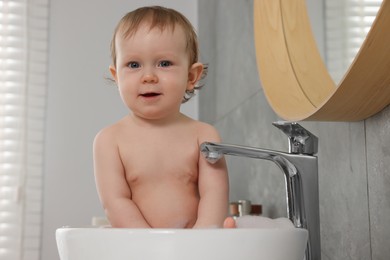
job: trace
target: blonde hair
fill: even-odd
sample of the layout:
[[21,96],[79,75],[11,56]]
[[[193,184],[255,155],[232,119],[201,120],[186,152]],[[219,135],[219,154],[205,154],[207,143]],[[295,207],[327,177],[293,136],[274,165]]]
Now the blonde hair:
[[174,31],[176,24],[182,27],[185,34],[187,44],[186,47],[189,57],[191,65],[198,61],[198,42],[196,33],[191,23],[182,14],[175,10],[159,6],[152,6],[150,7],[142,7],[126,14],[119,22],[115,30],[111,43],[111,54],[113,65],[116,66],[116,36],[121,32],[123,38],[130,37],[136,32],[141,24],[146,21],[150,23],[150,29],[157,27],[162,30],[164,30],[168,27]]
[[[159,6],[151,6],[147,7],[142,7],[128,13],[121,19],[115,29],[111,43],[111,56],[113,64],[116,68],[116,38],[119,32],[123,38],[131,37],[138,29],[143,22],[148,22],[150,25],[150,30],[157,27],[162,31],[168,28],[173,31],[176,25],[181,26],[185,34],[186,42],[186,50],[189,56],[190,66],[198,61],[199,56],[199,52],[197,35],[194,28],[187,18],[176,10]],[[190,91],[186,91],[186,94],[183,99],[183,103],[189,100],[194,94],[194,90]],[[207,65],[205,64],[201,80],[207,75]],[[194,89],[200,89],[205,84],[197,84]]]

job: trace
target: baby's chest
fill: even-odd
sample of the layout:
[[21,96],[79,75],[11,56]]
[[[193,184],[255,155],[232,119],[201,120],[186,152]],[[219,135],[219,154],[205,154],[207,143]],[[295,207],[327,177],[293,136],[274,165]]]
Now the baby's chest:
[[186,181],[197,179],[197,171],[199,155],[199,150],[196,144],[192,144],[188,142],[179,142],[173,143],[160,141],[155,143],[151,142],[144,142],[141,144],[134,145],[129,144],[129,146],[121,148],[121,157],[123,165],[125,169],[127,179],[131,182],[143,180],[154,180],[154,181],[170,179],[174,179]]

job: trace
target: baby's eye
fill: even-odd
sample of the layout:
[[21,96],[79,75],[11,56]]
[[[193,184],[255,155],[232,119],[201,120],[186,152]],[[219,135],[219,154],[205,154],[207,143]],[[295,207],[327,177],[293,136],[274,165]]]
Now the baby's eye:
[[129,62],[127,66],[130,68],[134,68],[133,69],[141,67],[139,66],[141,65],[137,62]]
[[159,63],[159,67],[168,67],[172,65],[172,63],[170,61],[164,60]]

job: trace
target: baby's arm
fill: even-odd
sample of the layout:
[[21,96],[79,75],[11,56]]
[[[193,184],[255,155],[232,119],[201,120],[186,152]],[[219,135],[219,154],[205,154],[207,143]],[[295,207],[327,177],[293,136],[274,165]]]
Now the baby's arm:
[[[198,184],[199,186],[200,200],[198,208],[198,216],[197,221],[194,226],[194,228],[222,227],[224,221],[227,216],[228,212],[229,187],[226,163],[223,158],[214,164],[208,163],[200,153],[199,158],[199,179]],[[215,142],[220,142],[220,138],[216,130],[211,126],[204,124],[201,129],[200,134],[199,144],[206,141]]]
[[112,227],[145,228],[149,228],[149,225],[136,205],[131,199],[132,194],[130,188],[127,183],[123,166],[120,157],[114,133],[109,129],[103,129],[96,137],[94,141],[94,168],[96,184],[100,199],[105,211],[107,217]]

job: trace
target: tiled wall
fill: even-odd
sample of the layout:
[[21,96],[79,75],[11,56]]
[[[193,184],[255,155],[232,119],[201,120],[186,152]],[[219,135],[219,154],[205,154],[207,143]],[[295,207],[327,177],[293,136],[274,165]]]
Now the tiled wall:
[[[319,137],[319,180],[322,260],[338,260],[342,259],[361,260],[382,260],[389,259],[390,253],[390,109],[387,108],[376,116],[361,122],[300,122],[304,127]],[[269,106],[263,93],[256,66],[253,36],[253,18],[252,1],[237,1],[233,0],[215,1],[199,0],[199,35],[203,62],[209,63],[210,69],[206,86],[199,92],[200,100],[200,119],[216,126],[224,142],[287,151],[287,139],[280,131],[270,124],[274,121],[280,120]],[[286,216],[284,182],[283,176],[280,171],[272,162],[259,160],[227,157],[231,187],[231,200],[249,199],[254,203],[262,203],[264,208],[264,215],[272,217]]]

